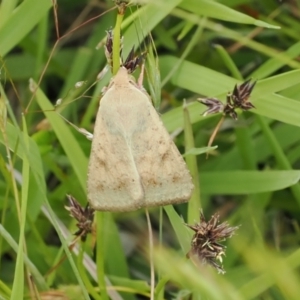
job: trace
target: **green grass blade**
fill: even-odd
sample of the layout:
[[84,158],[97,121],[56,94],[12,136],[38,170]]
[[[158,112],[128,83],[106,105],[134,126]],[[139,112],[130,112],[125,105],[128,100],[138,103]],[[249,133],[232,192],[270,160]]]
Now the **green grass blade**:
[[[258,120],[261,126],[262,130],[266,137],[273,151],[275,157],[280,168],[284,169],[285,170],[292,170],[292,167],[282,148],[278,142],[275,136],[272,131],[269,127],[266,121],[262,118],[258,117]],[[300,203],[300,187],[298,183],[297,185],[291,186],[292,191],[294,195],[294,196],[298,202],[299,205]]]
[[[28,198],[29,180],[30,166],[29,161],[26,154],[23,159],[22,174],[22,184],[21,213],[19,243],[17,257],[13,286],[12,291],[12,299],[22,299],[24,292],[24,269],[23,265],[24,263],[23,250],[25,247],[25,243],[24,235],[25,231],[26,217]],[[27,128],[24,116],[23,117],[23,126],[25,139],[24,140],[24,148],[25,146],[28,154],[29,147],[29,142]]]
[[101,292],[102,300],[106,300],[110,299],[108,297],[105,280],[105,267],[104,263],[105,259],[105,252],[104,250],[105,248],[103,236],[105,220],[107,217],[105,212],[97,212],[96,214],[97,238],[97,250],[96,254],[97,272],[98,284]]
[[15,10],[14,13],[5,23],[0,29],[0,38],[1,42],[0,51],[0,55],[4,56],[24,38],[41,20],[46,14],[52,6],[52,1],[26,0],[21,3]]
[[[189,223],[193,222],[198,219],[199,213],[201,206],[199,174],[197,163],[197,157],[194,155],[189,155],[185,157],[186,163],[191,174],[193,181],[195,187],[192,195],[188,203],[188,211],[187,222]],[[188,151],[195,148],[195,144],[192,127],[190,120],[189,113],[185,103],[184,102],[183,109],[184,124],[185,142],[185,150]]]
[[230,8],[215,1],[203,0],[186,0],[181,2],[180,7],[185,9],[189,11],[200,15],[227,21],[239,23],[252,24],[257,26],[275,29],[280,29],[280,27],[273,25],[267,23],[263,21],[257,20],[249,16],[236,11]]
[[18,0],[2,0],[0,8],[0,29],[6,21],[8,19],[9,19],[13,11],[18,3]]
[[[278,75],[258,82],[251,97],[253,102],[256,107],[251,112],[266,116],[293,125],[300,126],[300,105],[299,101],[278,95],[274,93],[295,85],[299,82],[300,70],[295,70]],[[234,79],[210,69],[192,63],[187,61],[183,61],[177,73],[172,76],[172,83],[179,87],[183,88],[202,95],[211,97],[216,96],[225,102],[225,96],[228,91],[232,90],[237,81]],[[172,131],[183,126],[183,119],[179,107],[167,113],[163,117],[164,123],[168,130]],[[188,106],[191,118],[191,122],[195,123],[203,118],[200,114],[205,110],[204,106],[197,103],[193,103]],[[165,70],[171,69],[173,65],[177,63],[177,58],[168,56],[160,59],[161,68]]]
[[[47,285],[43,276],[32,262],[27,256],[28,255],[23,254],[24,258],[24,262],[27,267],[30,271],[35,280],[35,282],[37,286],[40,290],[48,290],[48,289]],[[8,231],[0,224],[0,233],[4,238],[16,254],[17,253],[18,253],[19,246],[15,241]],[[22,296],[21,300],[22,298],[23,300],[23,294]]]
[[[285,65],[285,63],[281,60],[277,58],[271,58],[268,60],[260,66],[253,72],[251,76],[255,78],[264,78],[270,75],[277,70]],[[289,57],[291,60],[296,57],[300,54],[300,42],[297,42],[284,52],[283,51],[280,55],[284,57]]]
[[137,25],[134,23],[129,26],[124,35],[126,42],[124,46],[124,53],[128,53],[132,47],[132,45],[137,44],[137,34],[143,38],[147,36],[155,26],[165,18],[182,0],[171,0],[167,1],[151,1],[146,5],[139,9],[136,14],[136,18],[138,18],[139,30],[137,33]]
[[184,225],[184,221],[176,212],[173,206],[169,205],[170,206],[164,206],[164,209],[167,214],[172,226],[175,233],[180,244],[181,248],[185,254],[190,250],[190,246],[192,234],[193,234],[191,230],[190,230]]
[[207,172],[202,172],[200,177],[202,192],[212,194],[232,194],[236,195],[241,194],[249,194],[280,190],[291,186],[297,184],[300,178],[300,171],[296,170],[292,170],[290,171],[241,171]]
[[83,190],[85,190],[86,183],[87,165],[87,159],[82,150],[78,142],[75,138],[71,132],[69,125],[65,123],[61,117],[55,112],[53,106],[42,91],[38,88],[36,91],[36,98],[39,105],[44,112],[46,116],[62,146],[76,174],[80,184]]

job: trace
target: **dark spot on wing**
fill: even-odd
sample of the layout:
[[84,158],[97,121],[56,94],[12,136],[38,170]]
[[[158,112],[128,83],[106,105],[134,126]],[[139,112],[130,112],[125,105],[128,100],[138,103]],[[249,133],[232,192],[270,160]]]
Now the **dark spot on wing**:
[[102,191],[100,190],[104,190],[104,186],[102,182],[98,182],[96,188],[98,189],[96,190]]
[[174,183],[179,182],[179,181],[181,177],[179,174],[175,173],[173,175],[172,182]]

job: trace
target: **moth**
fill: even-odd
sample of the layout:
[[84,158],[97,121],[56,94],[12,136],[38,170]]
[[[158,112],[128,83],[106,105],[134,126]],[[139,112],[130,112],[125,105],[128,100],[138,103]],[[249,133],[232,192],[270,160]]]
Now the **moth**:
[[191,176],[182,157],[163,124],[151,101],[150,96],[141,88],[137,84],[126,68],[121,67],[107,88],[100,102],[100,106],[97,114],[88,169],[87,191],[89,203],[95,210],[116,212],[137,210],[144,207],[152,207],[187,202],[190,198],[194,187]]

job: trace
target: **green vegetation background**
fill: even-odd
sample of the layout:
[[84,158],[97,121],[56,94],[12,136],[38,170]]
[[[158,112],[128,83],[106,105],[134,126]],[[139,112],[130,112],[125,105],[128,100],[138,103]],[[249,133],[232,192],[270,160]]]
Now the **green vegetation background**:
[[[206,159],[204,155],[185,157],[198,186],[189,204],[150,210],[156,242],[164,246],[155,250],[154,257],[157,279],[155,299],[299,299],[299,278],[300,252],[299,248],[300,190],[299,184],[300,134],[300,41],[300,1],[204,0],[169,0],[165,1],[145,1],[142,7],[133,6],[127,10],[122,29],[125,54],[134,45],[138,48],[150,31],[158,54],[161,77],[161,101],[160,110],[166,128],[176,135],[175,141],[182,154],[188,149],[205,147],[221,115],[205,117],[200,116],[206,108],[195,101],[197,97],[216,97],[224,101],[227,93],[238,83],[247,78],[259,80],[250,99],[257,108],[238,115],[238,121],[226,119],[213,144],[219,147]],[[0,111],[0,172],[0,208],[1,212],[0,237],[0,299],[33,299],[40,292],[41,300],[66,295],[71,299],[141,299],[149,297],[150,265],[147,252],[148,234],[144,211],[120,214],[96,213],[97,234],[89,237],[85,244],[78,243],[76,255],[67,249],[77,227],[64,208],[67,203],[65,194],[72,194],[82,205],[86,204],[86,175],[90,143],[53,111],[53,105],[59,97],[63,100],[57,111],[76,125],[92,131],[101,91],[112,75],[108,74],[101,80],[96,82],[96,76],[105,65],[104,48],[96,49],[96,45],[105,39],[105,31],[115,26],[116,12],[111,1],[57,1],[56,11],[51,0],[2,0],[0,8],[1,100]],[[224,261],[225,275],[220,275],[212,268],[196,268],[185,256],[189,249],[192,233],[182,222],[193,223],[199,221],[199,207],[208,218],[217,212],[232,225],[241,225],[236,235],[227,242],[227,252]],[[67,259],[49,275],[44,276],[67,252]],[[75,89],[74,84],[85,80],[83,88]],[[182,109],[183,99],[187,100],[187,109]],[[105,285],[109,287],[107,293],[102,290]],[[33,97],[36,82],[39,87]],[[62,38],[58,39],[56,27]],[[156,70],[151,64],[148,70]],[[89,19],[107,12],[93,20]]]

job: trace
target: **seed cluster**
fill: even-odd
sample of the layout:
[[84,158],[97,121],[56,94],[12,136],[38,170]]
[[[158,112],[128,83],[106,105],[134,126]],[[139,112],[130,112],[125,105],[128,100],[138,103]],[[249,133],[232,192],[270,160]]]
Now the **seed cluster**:
[[191,244],[191,250],[188,252],[187,257],[192,259],[196,264],[200,262],[202,264],[210,264],[219,271],[217,272],[224,274],[225,271],[222,265],[222,256],[225,255],[226,247],[220,243],[228,238],[232,237],[234,233],[238,228],[239,226],[234,227],[230,227],[228,223],[226,222],[219,224],[219,215],[214,214],[208,222],[206,220],[202,211],[200,213],[200,222],[193,225],[185,224],[195,232]]
[[75,198],[70,195],[67,195],[69,202],[69,206],[65,206],[66,209],[70,212],[70,216],[76,219],[79,222],[75,225],[79,228],[78,231],[73,234],[76,236],[80,236],[82,241],[86,240],[87,233],[88,234],[92,232],[92,226],[94,215],[94,209],[93,209],[87,204],[85,208],[82,207]]
[[239,108],[246,111],[256,107],[249,101],[250,95],[257,81],[252,82],[251,83],[251,78],[239,85],[236,84],[232,92],[228,93],[226,97],[226,104],[222,103],[221,101],[216,98],[200,98],[196,100],[209,108],[202,114],[205,116],[211,114],[218,113],[222,112],[226,117],[228,115],[235,120],[237,120],[237,114],[235,110]]

